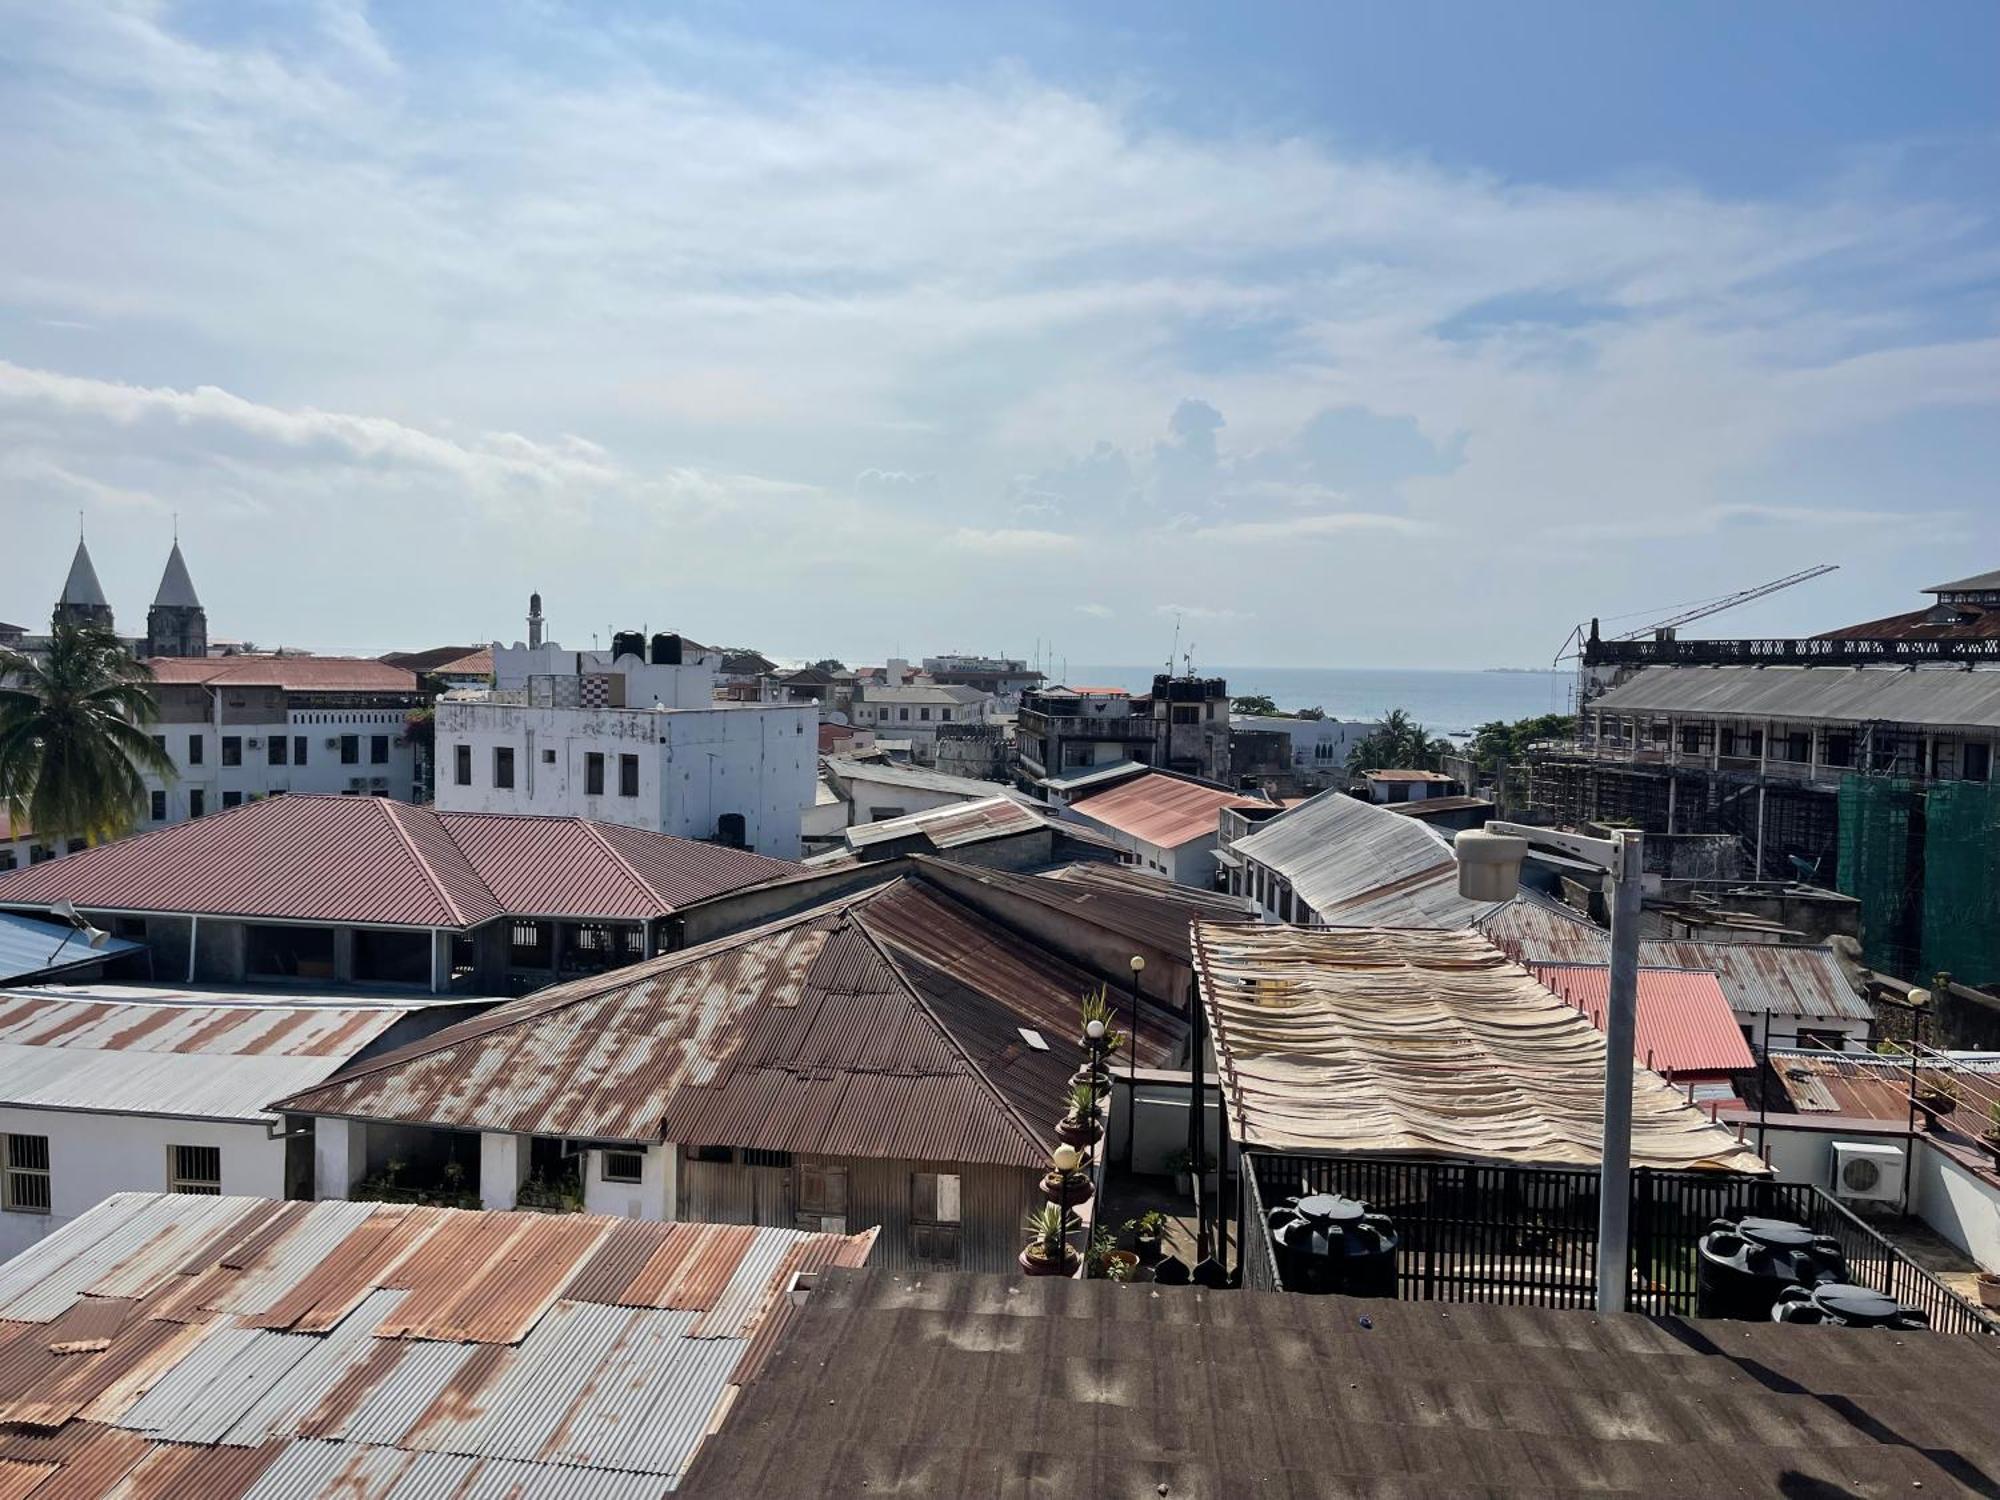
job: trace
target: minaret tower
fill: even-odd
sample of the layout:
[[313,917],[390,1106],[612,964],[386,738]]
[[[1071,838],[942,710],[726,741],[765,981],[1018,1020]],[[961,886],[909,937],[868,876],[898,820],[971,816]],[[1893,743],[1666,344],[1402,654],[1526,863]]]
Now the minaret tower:
[[544,620],[541,597],[538,592],[533,592],[530,597],[527,620],[528,630],[527,643],[530,649],[538,649],[543,643]]
[[148,657],[205,657],[207,653],[206,615],[191,580],[176,536],[157,593],[148,613],[144,655]]

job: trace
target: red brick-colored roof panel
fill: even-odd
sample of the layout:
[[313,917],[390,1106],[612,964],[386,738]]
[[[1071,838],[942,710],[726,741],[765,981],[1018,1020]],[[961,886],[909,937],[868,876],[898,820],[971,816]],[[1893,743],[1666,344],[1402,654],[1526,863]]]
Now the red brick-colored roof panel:
[[219,657],[153,658],[147,661],[157,683],[222,687],[269,687],[302,692],[384,692],[416,694],[418,687],[415,675],[406,668],[370,658],[332,657],[293,655],[240,655]]
[[1271,806],[1267,803],[1159,773],[1147,773],[1071,803],[1074,813],[1157,847],[1172,848],[1217,831],[1218,813],[1227,808]]
[[[1637,1062],[1665,1075],[1721,1073],[1752,1069],[1756,1063],[1716,975],[1713,971],[1642,967],[1639,975],[1634,1053]],[[1533,964],[1529,968],[1544,985],[1582,1011],[1600,1031],[1606,1026],[1609,965]]]

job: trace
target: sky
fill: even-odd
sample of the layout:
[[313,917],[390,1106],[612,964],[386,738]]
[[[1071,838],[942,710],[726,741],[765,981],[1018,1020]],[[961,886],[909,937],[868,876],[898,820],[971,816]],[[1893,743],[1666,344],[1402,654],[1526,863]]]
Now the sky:
[[1162,660],[1178,628],[1196,663],[1457,668],[1545,665],[1581,619],[1636,628],[1682,605],[1825,562],[1841,570],[1699,627],[1724,635],[1806,633],[1919,606],[1922,586],[2000,566],[2000,90],[2000,5],[1803,3],[1239,4],[701,3],[36,3],[0,4],[0,618],[42,625],[82,523],[122,627],[140,629],[176,525],[214,637],[368,652],[520,636],[531,589],[568,646],[633,625],[810,660],[977,650],[1105,663]]

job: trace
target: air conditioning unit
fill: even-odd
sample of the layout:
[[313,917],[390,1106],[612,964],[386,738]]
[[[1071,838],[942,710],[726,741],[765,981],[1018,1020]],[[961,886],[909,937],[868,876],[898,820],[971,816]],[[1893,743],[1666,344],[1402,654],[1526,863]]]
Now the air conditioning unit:
[[247,747],[251,749],[261,748],[262,742],[260,738],[252,737],[247,740]]
[[340,742],[339,737],[335,736],[328,736],[324,742],[325,748],[332,750],[338,749]]
[[1906,1163],[1904,1149],[1895,1145],[1871,1143],[1833,1142],[1831,1192],[1843,1201],[1858,1202],[1898,1201],[1902,1195]]

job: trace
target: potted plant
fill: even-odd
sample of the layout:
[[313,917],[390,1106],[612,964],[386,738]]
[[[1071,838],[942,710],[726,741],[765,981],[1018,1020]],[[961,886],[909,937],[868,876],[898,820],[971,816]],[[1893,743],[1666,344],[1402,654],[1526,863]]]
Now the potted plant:
[[1166,1214],[1155,1208],[1125,1222],[1124,1229],[1133,1235],[1137,1262],[1148,1266],[1159,1259],[1167,1222]]
[[1184,1196],[1191,1196],[1193,1191],[1192,1175],[1193,1157],[1191,1152],[1182,1149],[1169,1154],[1165,1163],[1167,1170],[1174,1175],[1177,1192]]
[[1017,1260],[1021,1268],[1029,1276],[1073,1276],[1078,1266],[1079,1258],[1068,1240],[1068,1233],[1079,1226],[1079,1221],[1054,1203],[1029,1213],[1025,1224],[1030,1239]]
[[1104,1095],[1094,1093],[1088,1084],[1079,1083],[1070,1086],[1070,1111],[1056,1124],[1055,1131],[1058,1139],[1071,1146],[1086,1147],[1093,1145],[1103,1137],[1103,1125],[1096,1106]]
[[1132,1252],[1117,1248],[1114,1237],[1107,1229],[1095,1228],[1090,1235],[1088,1247],[1085,1254],[1085,1274],[1087,1278],[1130,1282],[1138,1266],[1138,1257]]
[[1982,1271],[1977,1274],[1976,1283],[1979,1299],[1982,1305],[1988,1308],[2000,1310],[2000,1273]]
[[1065,1144],[1052,1153],[1052,1167],[1040,1180],[1040,1190],[1051,1203],[1066,1205],[1080,1205],[1092,1197],[1094,1188],[1088,1175],[1081,1170],[1084,1160],[1083,1153],[1074,1146]]
[[2000,1100],[1989,1105],[1989,1124],[1984,1136],[1986,1143],[1998,1153],[2000,1153]]
[[1931,1115],[1941,1118],[1951,1114],[1963,1096],[1957,1084],[1950,1077],[1933,1076],[1920,1080],[1915,1097],[1919,1107]]

